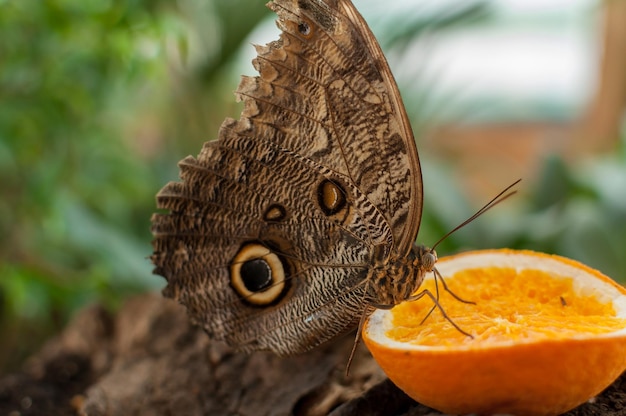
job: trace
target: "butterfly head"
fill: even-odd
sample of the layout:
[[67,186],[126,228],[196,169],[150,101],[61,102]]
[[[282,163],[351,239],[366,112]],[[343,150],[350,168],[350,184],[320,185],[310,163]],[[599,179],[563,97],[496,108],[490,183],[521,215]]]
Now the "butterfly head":
[[426,272],[432,272],[438,259],[436,251],[434,249],[421,245],[414,245],[411,252],[412,255],[410,256],[413,260],[414,267],[416,267]]

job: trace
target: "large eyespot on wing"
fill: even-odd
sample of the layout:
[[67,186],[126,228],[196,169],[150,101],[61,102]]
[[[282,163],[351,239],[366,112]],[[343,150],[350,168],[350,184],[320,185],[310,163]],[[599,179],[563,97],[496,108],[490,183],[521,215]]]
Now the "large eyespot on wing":
[[266,245],[255,243],[248,243],[241,248],[233,259],[230,266],[230,273],[231,285],[244,302],[260,306],[264,306],[278,303],[287,291],[290,283],[286,280],[287,268],[278,254]]

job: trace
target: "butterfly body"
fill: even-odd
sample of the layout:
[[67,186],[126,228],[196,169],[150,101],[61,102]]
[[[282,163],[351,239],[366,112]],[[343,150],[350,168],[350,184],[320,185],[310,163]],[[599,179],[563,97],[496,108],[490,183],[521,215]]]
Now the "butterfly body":
[[395,256],[376,264],[371,270],[367,280],[368,284],[370,304],[376,308],[387,309],[410,299],[418,290],[424,280],[425,274],[432,271],[437,260],[436,253],[431,248],[415,244],[408,256]]
[[415,245],[422,209],[422,183],[418,156],[406,113],[389,67],[371,31],[349,0],[276,0],[268,4],[279,16],[280,39],[257,49],[258,57],[252,62],[260,75],[243,78],[235,95],[245,103],[239,120],[226,119],[220,129],[217,140],[207,142],[198,156],[180,161],[181,181],[167,184],[157,195],[157,205],[168,212],[153,215],[152,224],[155,272],[165,277],[168,283],[163,293],[185,305],[193,321],[204,328],[210,336],[247,351],[267,348],[283,356],[306,351],[355,327],[368,307],[389,307],[411,297],[436,259],[428,249]]

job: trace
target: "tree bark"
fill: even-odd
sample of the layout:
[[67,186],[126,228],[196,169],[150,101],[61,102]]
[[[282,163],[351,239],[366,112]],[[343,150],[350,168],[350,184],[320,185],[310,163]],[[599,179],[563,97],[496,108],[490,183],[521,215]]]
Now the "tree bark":
[[[414,402],[387,380],[365,348],[359,346],[349,377],[345,377],[345,367],[353,340],[353,333],[312,352],[297,357],[279,358],[269,353],[241,354],[223,345],[210,341],[202,331],[190,325],[182,307],[155,294],[146,294],[130,300],[113,316],[97,305],[80,312],[63,332],[49,342],[29,360],[21,373],[3,376],[0,380],[0,414],[13,416],[24,415],[87,415],[91,416],[144,415],[331,415],[335,416],[412,415],[437,415],[441,413]],[[571,411],[567,415],[626,415],[626,382],[623,376],[592,402]]]

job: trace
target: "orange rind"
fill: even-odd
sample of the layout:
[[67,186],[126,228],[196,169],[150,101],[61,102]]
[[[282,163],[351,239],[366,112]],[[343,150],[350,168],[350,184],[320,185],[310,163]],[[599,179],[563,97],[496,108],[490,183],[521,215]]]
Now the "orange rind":
[[[601,392],[626,370],[626,289],[601,273],[575,261],[556,256],[527,251],[489,250],[467,253],[442,259],[436,265],[451,291],[474,304],[464,303],[455,299],[439,285],[439,302],[451,320],[472,337],[462,334],[436,309],[428,316],[433,303],[427,295],[414,302],[406,302],[388,310],[377,310],[368,318],[363,331],[364,341],[380,366],[395,384],[418,402],[449,414],[468,414],[558,415],[583,403]],[[427,289],[436,295],[434,280],[429,276],[420,290]]]

